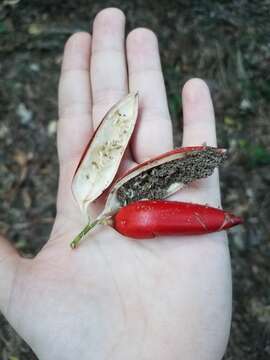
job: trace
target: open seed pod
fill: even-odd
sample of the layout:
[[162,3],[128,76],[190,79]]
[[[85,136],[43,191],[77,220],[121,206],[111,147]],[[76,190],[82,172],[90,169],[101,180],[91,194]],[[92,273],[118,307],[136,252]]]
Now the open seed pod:
[[109,219],[121,208],[133,202],[140,200],[161,200],[166,198],[174,193],[190,182],[210,176],[216,167],[223,163],[225,159],[225,150],[206,146],[194,146],[188,147],[180,148],[167,152],[136,166],[115,182],[110,191],[103,211],[94,222],[88,224],[76,238],[71,242],[71,247],[75,248],[86,234],[89,231],[97,224],[108,223]]
[[216,167],[223,163],[226,156],[225,154],[226,150],[213,147],[203,146],[188,147],[180,148],[167,152],[136,166],[115,182],[108,196],[103,214],[115,213],[120,208],[132,202],[144,199],[151,200],[164,199],[181,189],[184,185],[199,179],[205,178],[211,175]]
[[93,135],[80,161],[74,176],[72,184],[72,192],[79,205],[82,212],[86,215],[89,204],[99,197],[112,182],[116,174],[125,151],[134,129],[138,113],[138,93],[131,93],[114,105],[107,113]]

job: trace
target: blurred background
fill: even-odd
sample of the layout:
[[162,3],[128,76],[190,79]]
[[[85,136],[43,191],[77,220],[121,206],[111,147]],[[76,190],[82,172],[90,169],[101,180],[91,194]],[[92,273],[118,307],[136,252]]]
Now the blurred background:
[[[251,1],[245,0],[225,1],[193,1],[161,0],[157,1],[137,0],[130,1],[52,0],[0,0],[0,7],[0,232],[5,233],[25,256],[34,256],[48,238],[55,214],[55,200],[58,172],[56,149],[57,87],[64,43],[68,36],[79,30],[88,31],[98,10],[108,6],[116,6],[122,9],[127,17],[127,32],[135,27],[144,26],[154,30],[158,36],[170,107],[174,128],[175,147],[181,145],[181,101],[179,90],[187,79],[197,76],[206,80],[212,92],[217,121],[218,143],[229,150],[229,159],[221,170],[221,182],[224,207],[245,218],[245,226],[233,228],[229,233],[234,287],[234,308],[231,337],[225,360],[265,360],[270,358],[270,169],[270,1]],[[31,360],[36,358],[28,347],[0,315],[0,359],[5,360]]]

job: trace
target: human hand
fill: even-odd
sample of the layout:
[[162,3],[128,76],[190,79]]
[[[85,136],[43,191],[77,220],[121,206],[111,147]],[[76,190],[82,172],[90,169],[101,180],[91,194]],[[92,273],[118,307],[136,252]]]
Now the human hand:
[[[139,241],[131,240],[106,227],[99,228],[75,250],[70,250],[69,243],[85,224],[71,192],[71,181],[81,155],[93,132],[104,115],[111,106],[130,91],[139,91],[140,110],[137,129],[125,157],[121,172],[148,158],[173,148],[172,131],[156,37],[150,30],[141,28],[133,30],[126,39],[124,34],[125,18],[120,10],[111,7],[100,12],[94,22],[92,36],[86,33],[75,34],[68,41],[65,48],[59,90],[58,152],[60,165],[59,189],[57,200],[57,214],[50,238],[38,255],[33,259],[21,259],[5,239],[0,238],[0,309],[15,329],[31,346],[40,360],[99,359],[149,359],[164,360],[185,359],[216,360],[222,358],[229,334],[231,311],[231,282],[229,254],[225,232],[193,237],[166,237]],[[182,96],[184,117],[183,146],[199,145],[205,142],[210,146],[216,146],[214,113],[209,91],[204,82],[198,79],[194,79],[185,84]],[[220,199],[218,175],[216,171],[210,178],[195,182],[174,195],[170,199],[220,206]],[[97,213],[102,205],[103,198],[90,211]]]

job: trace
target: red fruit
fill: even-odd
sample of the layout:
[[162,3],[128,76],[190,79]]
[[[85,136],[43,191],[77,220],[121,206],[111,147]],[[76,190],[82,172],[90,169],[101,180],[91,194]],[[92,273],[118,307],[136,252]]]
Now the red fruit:
[[120,233],[126,236],[139,239],[152,238],[161,235],[195,235],[204,234],[224,230],[236,225],[243,223],[242,219],[226,211],[204,205],[172,201],[153,200],[155,201],[142,200],[130,204],[121,208],[113,218],[113,227]]

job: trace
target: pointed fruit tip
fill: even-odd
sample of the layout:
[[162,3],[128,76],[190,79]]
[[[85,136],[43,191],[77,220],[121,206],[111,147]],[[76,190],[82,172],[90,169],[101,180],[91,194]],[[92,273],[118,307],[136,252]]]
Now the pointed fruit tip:
[[244,222],[243,218],[242,218],[238,216],[233,215],[235,214],[228,213],[226,217],[227,217],[226,221],[224,225],[224,229],[228,229],[228,228],[236,226],[244,223]]
[[234,225],[243,224],[244,222],[243,218],[237,216],[233,216],[233,221]]

